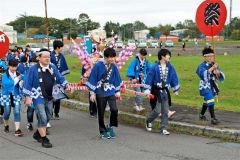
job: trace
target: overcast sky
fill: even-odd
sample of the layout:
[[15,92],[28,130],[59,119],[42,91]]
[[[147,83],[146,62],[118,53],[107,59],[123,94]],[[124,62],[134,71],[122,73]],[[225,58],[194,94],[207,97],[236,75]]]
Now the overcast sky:
[[[88,14],[91,20],[99,22],[103,26],[107,21],[118,22],[122,24],[138,20],[145,23],[148,26],[156,26],[159,24],[170,24],[174,25],[178,22],[186,19],[190,19],[194,20],[197,7],[198,7],[203,0],[47,0],[48,17],[52,17],[60,19],[69,18],[78,18],[79,13],[84,13]],[[1,0],[0,8],[0,25],[7,23],[14,20],[22,14],[38,16],[45,17],[44,6],[44,0]],[[232,0],[233,2],[232,17],[240,17],[240,0]],[[225,3],[229,13],[229,8],[230,0],[223,0]],[[229,20],[229,15],[227,17],[227,23]]]

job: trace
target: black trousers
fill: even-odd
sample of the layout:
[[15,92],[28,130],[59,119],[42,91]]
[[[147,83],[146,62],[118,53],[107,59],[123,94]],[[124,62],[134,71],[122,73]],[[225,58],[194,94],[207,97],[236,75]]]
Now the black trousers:
[[4,106],[0,105],[0,115],[3,115],[4,111]]
[[112,126],[117,127],[118,125],[118,109],[116,104],[116,100],[115,96],[101,97],[97,95],[96,98],[97,102],[98,116],[99,129],[100,133],[101,133],[107,130],[104,122],[104,118],[105,110],[107,103],[109,104],[110,108],[110,113],[111,111],[110,118],[110,127]]
[[58,114],[59,114],[60,110],[60,100],[56,100],[58,101],[53,102],[53,106],[55,115]]

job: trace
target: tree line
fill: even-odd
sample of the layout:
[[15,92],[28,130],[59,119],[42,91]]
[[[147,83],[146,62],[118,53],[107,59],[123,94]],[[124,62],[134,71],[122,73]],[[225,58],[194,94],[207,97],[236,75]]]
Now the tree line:
[[[103,27],[107,33],[107,37],[112,37],[112,30],[116,34],[120,35],[122,38],[124,40],[133,38],[134,31],[146,29],[150,30],[150,36],[157,38],[161,35],[165,35],[168,36],[171,30],[178,29],[188,29],[184,33],[180,35],[180,38],[186,38],[190,39],[197,38],[203,38],[204,36],[198,29],[195,22],[192,20],[185,20],[182,22],[178,22],[175,26],[168,24],[164,25],[160,24],[157,26],[149,27],[142,22],[138,20],[132,23],[121,24],[117,22],[107,21]],[[49,35],[58,38],[62,38],[64,33],[69,35],[67,37],[76,38],[79,33],[84,35],[88,33],[86,31],[96,29],[100,27],[100,23],[92,21],[89,16],[85,13],[81,13],[77,18],[66,18],[61,20],[54,18],[48,18]],[[45,18],[36,16],[32,16],[20,15],[17,19],[7,24],[13,26],[15,30],[19,33],[26,33],[28,37],[30,37],[35,34],[45,34]],[[224,28],[220,34],[221,35],[228,39],[236,40],[240,40],[240,17],[236,17],[231,20],[231,23],[224,26]]]

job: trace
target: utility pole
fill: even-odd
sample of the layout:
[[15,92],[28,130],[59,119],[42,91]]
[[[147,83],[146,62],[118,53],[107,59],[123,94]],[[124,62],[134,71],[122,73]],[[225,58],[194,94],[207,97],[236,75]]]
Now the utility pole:
[[231,32],[231,27],[232,13],[232,0],[230,0],[230,12],[229,16],[230,14],[229,21],[229,32]]
[[47,9],[47,0],[44,0],[45,6],[45,34],[47,35],[47,39],[48,49],[49,51],[49,37],[48,26],[48,22]]
[[70,23],[69,34],[69,38],[71,41],[72,35],[71,37],[72,24],[72,20],[70,18]]
[[25,30],[26,40],[28,35],[27,30],[27,23],[26,18],[27,20],[27,15],[25,11],[24,13],[25,25]]

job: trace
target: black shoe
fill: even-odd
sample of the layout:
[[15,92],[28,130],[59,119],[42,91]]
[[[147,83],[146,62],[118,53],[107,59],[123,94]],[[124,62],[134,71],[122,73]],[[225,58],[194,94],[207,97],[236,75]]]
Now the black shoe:
[[150,132],[152,131],[152,123],[150,123],[146,121],[146,130]]
[[36,141],[37,139],[37,142],[41,143],[42,141],[42,139],[38,131],[38,130],[33,134],[33,137]]
[[212,118],[214,119],[211,119],[211,123],[212,125],[216,125],[220,123],[219,122],[216,118]]
[[97,114],[90,114],[90,117],[93,118],[97,118]]
[[201,115],[200,113],[199,118],[199,120],[206,121],[207,121],[207,119],[205,115]]
[[9,133],[9,126],[7,125],[8,126],[4,126],[4,131],[5,133]]
[[28,131],[33,131],[33,127],[31,123],[28,123],[27,126]]
[[58,113],[55,114],[55,119],[57,120],[61,119],[60,118]]
[[45,148],[52,148],[52,145],[47,137],[45,137],[44,139],[43,137],[42,146]]
[[50,135],[50,132],[48,128],[46,128],[46,135]]
[[18,137],[22,137],[23,136],[23,132],[19,129],[15,131],[15,136]]

